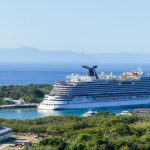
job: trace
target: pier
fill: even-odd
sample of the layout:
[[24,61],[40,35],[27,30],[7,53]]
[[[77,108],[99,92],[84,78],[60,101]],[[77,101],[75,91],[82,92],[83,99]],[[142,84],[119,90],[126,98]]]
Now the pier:
[[139,109],[135,109],[134,112],[135,114],[143,116],[148,115],[150,115],[150,109],[148,108],[141,108]]
[[30,103],[32,104],[22,104],[20,105],[16,104],[8,105],[4,105],[0,106],[0,110],[9,109],[23,108],[35,108],[39,105],[35,103]]

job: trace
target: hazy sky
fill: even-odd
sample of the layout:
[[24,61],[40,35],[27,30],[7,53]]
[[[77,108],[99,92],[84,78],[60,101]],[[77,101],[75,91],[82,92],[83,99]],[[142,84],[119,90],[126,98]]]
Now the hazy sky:
[[41,49],[54,50],[68,50],[82,52],[133,52],[150,53],[150,0],[0,0],[0,48],[13,48],[25,46],[29,46]]

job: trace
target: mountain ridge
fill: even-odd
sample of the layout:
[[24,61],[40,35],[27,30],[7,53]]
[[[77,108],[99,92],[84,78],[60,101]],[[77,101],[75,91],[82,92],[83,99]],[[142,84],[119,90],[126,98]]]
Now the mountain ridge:
[[51,50],[52,51],[46,50],[42,50],[35,48],[25,46],[23,47],[12,49],[0,49],[0,62],[15,62],[22,63],[20,62],[42,63],[150,63],[150,54],[138,53],[139,54],[133,53],[89,53],[77,52],[71,51]]

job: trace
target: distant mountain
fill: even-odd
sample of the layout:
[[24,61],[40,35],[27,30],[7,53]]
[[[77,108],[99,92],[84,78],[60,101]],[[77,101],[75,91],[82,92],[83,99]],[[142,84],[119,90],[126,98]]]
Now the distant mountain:
[[35,63],[85,63],[83,64],[88,63],[150,63],[150,54],[145,54],[125,53],[98,53],[96,54],[82,53],[67,51],[51,51],[41,50],[29,47],[20,47],[22,48],[12,49],[0,49],[0,62],[15,62],[24,63],[28,62]]

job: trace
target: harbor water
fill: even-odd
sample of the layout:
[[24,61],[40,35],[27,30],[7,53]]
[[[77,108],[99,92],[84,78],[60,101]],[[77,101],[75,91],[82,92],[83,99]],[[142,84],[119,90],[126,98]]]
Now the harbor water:
[[[0,110],[0,118],[11,119],[18,119],[22,120],[29,119],[33,119],[40,118],[48,116],[62,116],[71,115],[80,116],[89,110],[91,108],[87,109],[70,110],[39,110],[36,108],[21,108],[17,109],[10,109]],[[131,106],[120,107],[106,108],[104,109],[100,108],[92,109],[92,110],[100,112],[118,113],[119,113],[126,110],[132,112],[135,110],[133,109],[144,108],[150,108],[150,103],[149,105],[145,105]]]
[[[58,81],[65,80],[65,76],[66,76],[72,73],[87,74],[86,70],[81,68],[81,64],[72,65],[68,64],[55,65],[47,64],[0,64],[0,86],[14,85],[18,85],[39,84],[52,84],[56,81]],[[73,115],[77,115],[79,116],[85,113],[89,109],[73,110],[37,110],[37,108],[19,108],[15,109],[12,109],[0,110],[0,118],[15,119],[33,119],[48,116],[56,116]],[[140,66],[145,72],[150,72],[150,65],[146,64],[118,64],[120,65],[112,64],[99,64],[101,65],[96,64],[100,67],[97,70],[99,74],[102,71],[108,73],[112,72],[117,75],[125,71],[136,69]],[[102,109],[92,109],[100,112],[104,112],[119,113],[124,110],[132,111],[136,108],[150,108],[150,105],[143,105],[139,106],[121,107]]]

